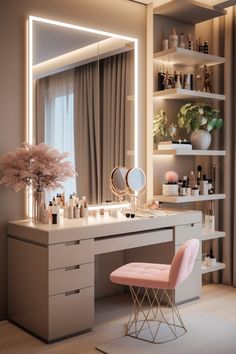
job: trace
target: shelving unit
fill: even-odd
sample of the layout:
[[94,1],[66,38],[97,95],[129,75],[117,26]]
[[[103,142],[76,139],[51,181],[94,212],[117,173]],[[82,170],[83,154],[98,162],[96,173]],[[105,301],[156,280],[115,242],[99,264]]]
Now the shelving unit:
[[226,195],[224,194],[210,194],[212,195],[208,195],[190,196],[171,196],[159,195],[155,195],[154,198],[156,199],[160,202],[173,203],[178,204],[176,203],[181,203],[198,202],[205,201],[216,200],[225,199]]
[[154,150],[154,156],[157,155],[165,155],[184,156],[225,156],[227,151],[223,150],[188,150],[183,148],[179,148],[179,149]]
[[[215,55],[202,53],[195,51],[177,47],[165,50],[161,50],[162,40],[168,38],[174,26],[178,34],[182,33],[186,34],[191,33],[194,41],[196,32],[195,24],[223,15],[227,12],[223,9],[207,5],[194,0],[172,0],[150,9],[149,13],[153,20],[152,29],[148,26],[148,34],[151,38],[151,30],[156,30],[154,39],[147,47],[151,49],[148,57],[150,64],[152,60],[152,68],[148,70],[147,77],[151,74],[155,80],[148,90],[148,94],[153,98],[148,100],[148,105],[153,107],[147,110],[152,117],[161,109],[165,110],[170,122],[176,124],[172,117],[177,117],[177,111],[181,105],[188,102],[201,101],[205,101],[214,106],[214,101],[223,101],[227,99],[223,92],[217,93],[213,93],[202,91],[198,91],[199,83],[195,91],[181,88],[174,88],[156,91],[157,87],[156,82],[158,72],[164,72],[168,70],[170,74],[175,71],[179,71],[183,74],[202,75],[202,68],[204,65],[211,66],[220,65],[225,63],[225,58]],[[185,176],[189,165],[189,173],[193,166],[193,159],[200,157],[211,157],[214,161],[218,161],[217,157],[223,157],[227,154],[225,150],[196,150],[186,149],[179,147],[172,149],[166,149],[163,145],[161,150],[152,150],[154,157],[161,157],[152,160],[154,165],[149,164],[150,181],[153,187],[157,189],[159,194],[164,174],[167,170],[175,169],[179,176],[183,169]],[[226,199],[225,193],[207,195],[191,196],[171,196],[155,195],[152,193],[147,197],[157,199],[159,202],[175,204],[202,202]],[[225,237],[225,231],[217,231],[210,233],[200,228],[197,236],[203,242],[208,240],[212,240]],[[225,264],[218,262],[215,266],[211,267],[202,266],[201,273],[204,274],[226,268]],[[150,144],[147,144],[147,161],[151,152]],[[178,156],[183,157],[180,159],[167,159],[171,156],[174,157]],[[199,159],[195,159],[196,164],[200,164]],[[151,116],[148,124],[151,129]],[[151,141],[151,130],[148,137]],[[208,165],[202,162],[203,167]],[[153,86],[153,92],[150,92]]]
[[201,272],[202,274],[206,274],[212,272],[225,269],[225,263],[217,262],[216,261],[216,265],[212,266],[206,266],[202,264],[201,268]]
[[225,95],[212,93],[208,92],[199,91],[176,88],[172,88],[174,89],[169,89],[157,91],[154,92],[153,95],[154,98],[171,99],[179,100],[185,99],[183,100],[189,99],[193,100],[194,99],[200,99],[198,98],[214,100],[212,99],[219,100],[225,100]]
[[173,0],[169,1],[165,4],[158,6],[153,9],[154,14],[162,15],[177,20],[192,24],[196,24],[226,14],[226,11],[216,7],[217,6],[212,6],[192,0]]
[[170,64],[171,65],[182,65],[187,59],[188,65],[193,66],[205,66],[203,65],[211,66],[225,63],[225,58],[209,54],[202,53],[195,51],[177,47],[178,48],[171,48],[167,50],[154,53],[154,57],[153,57],[155,62],[160,63],[166,62]]
[[224,231],[218,231],[210,232],[206,232],[203,225],[202,233],[202,237],[201,240],[203,241],[216,239],[220,238],[224,238],[226,235]]

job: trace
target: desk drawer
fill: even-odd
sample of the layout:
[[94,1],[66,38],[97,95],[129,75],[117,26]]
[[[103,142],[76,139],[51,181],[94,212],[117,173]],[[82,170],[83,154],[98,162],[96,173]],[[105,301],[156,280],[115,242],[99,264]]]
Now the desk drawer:
[[62,293],[80,288],[84,288],[94,286],[94,263],[78,265],[60,269],[52,270],[49,271],[49,295],[53,295]]
[[189,224],[178,226],[175,227],[175,244],[178,245],[179,245],[192,238],[198,238],[198,240],[201,236],[202,230],[202,223],[191,223]]
[[172,229],[165,229],[163,230],[154,230],[143,232],[129,234],[119,235],[112,237],[103,238],[99,239],[99,238],[95,240],[95,255],[99,254],[116,251],[125,250],[138,247],[152,245],[160,243],[172,241],[173,239],[173,233]]
[[49,247],[49,270],[53,269],[64,268],[70,266],[76,265],[80,265],[84,263],[94,262],[94,257],[93,253],[94,245],[94,239],[88,240],[83,240],[63,243],[51,245]]
[[49,296],[49,340],[51,340],[62,337],[82,331],[93,327],[94,321],[94,287],[88,287],[90,288],[81,289],[76,292],[67,293],[53,296]]

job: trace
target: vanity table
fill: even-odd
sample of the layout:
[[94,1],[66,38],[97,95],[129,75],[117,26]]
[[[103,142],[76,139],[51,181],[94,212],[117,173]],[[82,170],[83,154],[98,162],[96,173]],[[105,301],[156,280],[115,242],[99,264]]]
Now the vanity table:
[[[94,292],[95,283],[94,276],[95,255],[145,246],[171,242],[173,256],[180,245],[188,239],[195,237],[201,239],[202,220],[201,211],[157,211],[143,214],[133,219],[128,219],[123,216],[113,217],[107,215],[75,220],[64,220],[61,225],[46,225],[29,221],[15,221],[8,224],[8,315],[9,319],[47,342],[51,342],[93,328],[94,322],[94,305],[95,301]],[[201,251],[200,249],[191,277],[177,289],[175,294],[177,302],[183,302],[199,297],[201,292]]]

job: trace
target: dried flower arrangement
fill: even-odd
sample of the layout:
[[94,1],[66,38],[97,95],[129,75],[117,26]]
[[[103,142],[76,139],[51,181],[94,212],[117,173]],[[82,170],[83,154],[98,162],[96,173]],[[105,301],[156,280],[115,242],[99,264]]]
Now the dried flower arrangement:
[[17,192],[27,187],[32,187],[34,192],[41,192],[47,189],[63,188],[62,182],[75,175],[75,171],[71,163],[64,159],[68,157],[68,153],[61,153],[55,149],[43,143],[37,145],[35,144],[30,145],[26,143],[23,147],[18,148],[13,152],[8,152],[0,158],[0,171],[4,174],[0,180],[0,184],[4,184],[8,187],[14,188]]

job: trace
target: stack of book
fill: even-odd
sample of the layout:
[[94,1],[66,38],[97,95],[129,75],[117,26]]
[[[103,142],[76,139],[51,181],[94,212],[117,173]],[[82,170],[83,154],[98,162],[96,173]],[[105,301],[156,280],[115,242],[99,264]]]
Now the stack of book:
[[158,145],[158,150],[176,150],[183,149],[192,150],[192,144],[190,142],[182,141],[163,141],[165,142],[160,142]]

